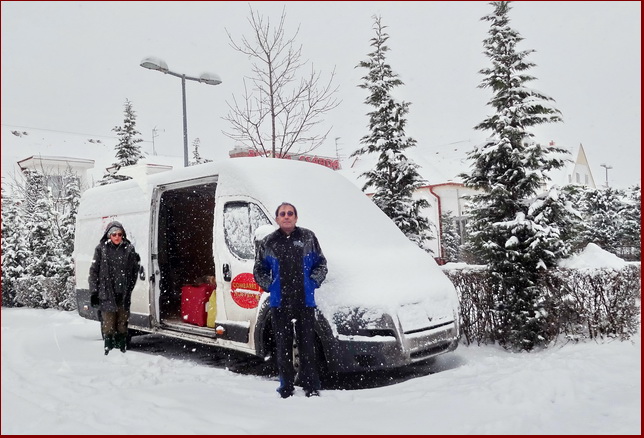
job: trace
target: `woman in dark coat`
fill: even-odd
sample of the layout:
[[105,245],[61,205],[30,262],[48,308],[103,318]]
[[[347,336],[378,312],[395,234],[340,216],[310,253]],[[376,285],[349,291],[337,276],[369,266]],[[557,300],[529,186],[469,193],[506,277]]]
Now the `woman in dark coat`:
[[102,314],[102,331],[104,338],[104,349],[106,356],[112,348],[119,348],[122,352],[126,351],[129,317],[132,292],[136,283],[140,263],[140,258],[133,245],[128,239],[121,222],[113,221],[107,225],[106,230],[95,250],[93,260],[89,270],[89,284],[92,303],[98,307]]

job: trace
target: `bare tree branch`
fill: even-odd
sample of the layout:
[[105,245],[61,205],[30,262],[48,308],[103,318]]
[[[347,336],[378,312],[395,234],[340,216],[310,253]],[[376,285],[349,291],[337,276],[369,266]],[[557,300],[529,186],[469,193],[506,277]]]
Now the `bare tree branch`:
[[312,65],[310,75],[299,78],[298,73],[309,62],[302,59],[302,48],[294,43],[300,28],[290,38],[285,35],[284,25],[286,17],[284,8],[277,27],[272,27],[269,19],[260,16],[251,8],[248,20],[253,32],[252,41],[243,36],[239,43],[235,42],[230,33],[226,30],[232,48],[250,58],[252,76],[244,78],[244,93],[240,102],[234,96],[232,103],[227,101],[229,113],[223,118],[231,123],[231,132],[223,132],[226,136],[254,149],[262,155],[277,157],[292,153],[300,154],[312,151],[323,143],[331,129],[319,134],[314,131],[322,121],[323,115],[341,104],[335,97],[339,87],[334,87],[335,69],[326,83],[322,82],[321,73],[314,70]]

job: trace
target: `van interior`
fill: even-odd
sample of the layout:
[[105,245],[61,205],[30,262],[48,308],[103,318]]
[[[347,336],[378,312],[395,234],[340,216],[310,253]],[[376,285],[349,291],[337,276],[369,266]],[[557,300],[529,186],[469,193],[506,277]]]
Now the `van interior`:
[[215,193],[216,184],[212,183],[167,190],[162,193],[159,206],[158,221],[157,251],[160,276],[159,280],[160,294],[160,317],[162,322],[181,323],[181,287],[199,283],[202,277],[215,275],[213,248]]

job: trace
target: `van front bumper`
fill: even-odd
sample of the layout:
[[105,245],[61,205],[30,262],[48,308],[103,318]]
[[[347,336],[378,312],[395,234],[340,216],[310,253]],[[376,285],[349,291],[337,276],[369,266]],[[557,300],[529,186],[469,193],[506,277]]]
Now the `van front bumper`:
[[328,340],[327,348],[331,350],[331,354],[326,354],[329,371],[338,372],[361,372],[395,368],[426,360],[441,354],[455,350],[458,344],[457,325],[453,322],[411,334],[398,332],[391,336],[382,335],[374,336],[348,335],[338,335]]

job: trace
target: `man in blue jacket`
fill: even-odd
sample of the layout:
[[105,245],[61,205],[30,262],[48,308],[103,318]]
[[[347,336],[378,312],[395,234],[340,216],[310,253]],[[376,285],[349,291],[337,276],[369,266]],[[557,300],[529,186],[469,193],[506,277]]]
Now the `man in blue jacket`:
[[315,289],[320,287],[327,274],[327,264],[315,234],[310,230],[296,226],[298,216],[296,208],[291,203],[281,203],[276,210],[276,220],[280,228],[265,237],[257,247],[254,268],[254,276],[257,283],[266,291],[270,292],[271,319],[276,340],[277,363],[280,380],[280,385],[277,391],[283,399],[294,394],[295,371],[293,366],[292,351],[294,336],[294,327],[300,362],[300,382],[307,397],[319,395],[320,384],[315,355],[315,311],[316,305],[314,297]]

